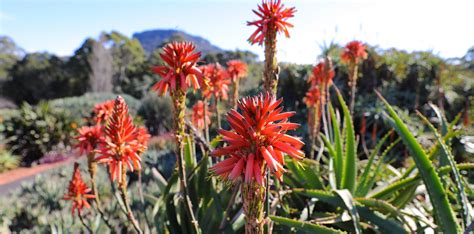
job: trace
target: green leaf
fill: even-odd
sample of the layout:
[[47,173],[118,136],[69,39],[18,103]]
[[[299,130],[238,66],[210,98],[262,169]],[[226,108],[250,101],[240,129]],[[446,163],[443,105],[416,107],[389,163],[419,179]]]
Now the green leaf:
[[373,170],[372,166],[374,162],[376,156],[380,150],[382,146],[388,138],[392,132],[393,131],[390,131],[378,142],[374,149],[369,156],[367,164],[366,164],[362,174],[359,179],[360,182],[358,183],[356,192],[356,196],[364,196],[364,191],[366,195],[366,188],[367,182],[369,178],[369,173]]
[[382,165],[384,161],[384,159],[388,153],[389,152],[401,141],[401,138],[398,138],[390,144],[382,153],[379,159],[378,160],[376,167],[372,174],[364,186],[364,187],[361,192],[362,197],[363,196],[366,196],[369,192],[371,188],[375,185],[377,176],[378,176],[382,167]]
[[390,105],[378,92],[377,94],[383,102],[391,118],[389,122],[396,130],[403,140],[408,149],[409,149],[424,183],[427,189],[429,195],[432,202],[437,222],[442,231],[446,233],[458,233],[461,231],[459,225],[456,220],[453,210],[449,202],[445,191],[439,177],[424,150],[410,131]]
[[291,227],[311,233],[325,234],[344,233],[346,233],[335,229],[334,229],[314,224],[308,222],[304,222],[296,220],[283,217],[275,216],[270,215],[270,219],[273,221],[278,224],[284,225],[290,227]]
[[[333,108],[331,104],[329,104],[329,110],[331,118],[332,127],[334,132],[334,141],[335,157],[333,157],[334,172],[335,172],[337,188],[341,188],[342,184],[344,162],[343,161],[343,142],[340,131],[340,127]],[[331,144],[327,144],[325,145],[329,145]]]
[[360,220],[358,212],[353,200],[351,193],[346,189],[342,190],[335,190],[335,192],[344,203],[345,206],[349,212],[350,216],[351,216],[354,228],[356,234],[362,233],[362,230],[360,224]]
[[353,194],[356,186],[357,174],[357,165],[356,161],[357,157],[356,148],[355,134],[351,115],[349,110],[343,99],[343,98],[339,91],[336,89],[337,96],[342,107],[344,115],[344,124],[346,136],[345,149],[345,157],[343,161],[343,175],[341,183],[341,187],[348,189]]
[[[457,191],[456,196],[457,194],[457,199],[461,206],[462,211],[463,223],[464,227],[467,227],[471,223],[471,219],[470,215],[471,211],[469,201],[465,192],[464,186],[462,182],[460,172],[458,171],[454,157],[445,142],[440,135],[434,126],[430,123],[428,119],[419,112],[418,114],[422,120],[426,123],[435,136],[438,143],[441,147],[441,152],[443,157],[447,161],[450,168],[451,168],[451,172],[454,176],[454,181],[456,185]],[[438,109],[432,106],[435,110]]]
[[403,226],[398,223],[380,216],[368,208],[366,207],[358,207],[359,212],[362,219],[369,221],[369,223],[373,224],[373,225],[377,226],[381,233],[383,233],[392,234],[390,233],[397,234],[408,233],[403,227]]

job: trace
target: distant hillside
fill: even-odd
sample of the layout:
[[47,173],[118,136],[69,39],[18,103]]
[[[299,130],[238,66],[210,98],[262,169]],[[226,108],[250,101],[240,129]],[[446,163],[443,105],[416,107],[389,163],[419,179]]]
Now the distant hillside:
[[138,39],[142,45],[147,54],[149,54],[156,48],[161,45],[165,42],[169,41],[170,38],[178,38],[180,37],[185,40],[193,42],[196,46],[198,51],[202,51],[205,54],[212,52],[222,52],[223,50],[217,46],[213,45],[207,40],[201,37],[188,34],[182,31],[176,30],[155,29],[157,30],[150,30],[133,34],[132,37]]

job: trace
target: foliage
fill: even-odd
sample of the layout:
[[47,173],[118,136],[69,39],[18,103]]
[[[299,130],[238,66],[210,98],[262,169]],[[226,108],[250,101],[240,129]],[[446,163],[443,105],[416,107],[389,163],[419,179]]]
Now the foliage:
[[145,120],[145,124],[151,134],[157,135],[165,133],[170,131],[173,123],[172,116],[173,109],[171,103],[171,99],[167,97],[160,97],[153,93],[149,93],[142,101],[138,111],[138,115],[142,116]]
[[62,58],[45,53],[35,53],[31,54],[27,54],[24,58],[13,65],[9,73],[9,78],[4,82],[3,89],[5,95],[17,103],[21,103],[25,101],[34,104],[38,103],[40,100],[49,99],[66,96],[76,95],[80,93],[75,87],[77,82],[74,78],[69,78],[66,69],[65,71],[66,63]]
[[[49,101],[49,105],[54,109],[66,112],[68,115],[77,117],[78,118],[85,118],[91,116],[91,111],[96,104],[102,102],[115,99],[117,95],[110,93],[87,93],[81,96],[56,99]],[[139,100],[135,99],[135,98],[128,95],[121,95],[126,101],[132,114],[136,114],[140,104]]]
[[18,167],[20,163],[20,158],[16,156],[11,154],[11,152],[5,150],[1,150],[0,148],[0,173],[8,171],[14,169]]
[[28,104],[24,103],[21,107],[18,115],[6,120],[4,123],[5,127],[4,134],[12,152],[22,157],[22,163],[28,165],[41,158],[44,154],[52,149],[59,144],[66,145],[70,144],[75,124],[75,120],[71,118],[63,112],[55,111],[46,103],[40,103],[37,107],[33,107]]

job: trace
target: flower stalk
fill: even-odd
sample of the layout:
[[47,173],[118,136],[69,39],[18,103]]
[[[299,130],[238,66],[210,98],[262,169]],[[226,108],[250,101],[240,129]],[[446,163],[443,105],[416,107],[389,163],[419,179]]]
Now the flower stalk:
[[260,234],[264,233],[264,203],[266,195],[266,188],[255,181],[244,183],[241,184],[241,189],[243,204],[243,208],[245,215],[246,224],[245,225],[245,233]]
[[185,106],[186,99],[185,92],[181,90],[177,90],[172,93],[172,97],[174,109],[174,123],[176,146],[176,154],[178,166],[178,170],[180,181],[181,190],[183,194],[183,199],[184,205],[193,226],[195,232],[200,234],[200,230],[198,222],[195,218],[188,192],[186,172],[184,162],[184,148],[185,126],[185,116],[186,104]]
[[133,228],[134,226],[135,231],[141,234],[143,232],[140,227],[131,210],[130,203],[129,199],[127,195],[127,179],[126,175],[127,169],[125,164],[121,164],[121,179],[119,183],[120,194],[126,210],[126,214],[128,219],[132,224]]
[[267,30],[265,37],[265,56],[264,79],[264,91],[269,92],[276,95],[277,91],[278,82],[279,76],[279,69],[277,60],[276,56],[277,50],[276,44],[276,40],[277,30]]

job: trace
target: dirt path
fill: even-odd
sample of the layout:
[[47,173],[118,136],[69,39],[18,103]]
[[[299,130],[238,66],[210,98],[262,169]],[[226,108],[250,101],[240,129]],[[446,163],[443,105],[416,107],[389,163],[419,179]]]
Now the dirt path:
[[0,174],[0,195],[6,195],[12,190],[20,186],[23,182],[32,181],[36,175],[41,173],[58,167],[64,165],[69,164],[77,159],[76,157],[72,157],[72,158],[62,161],[48,164],[44,164],[32,167],[19,168]]

